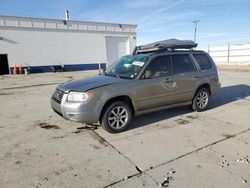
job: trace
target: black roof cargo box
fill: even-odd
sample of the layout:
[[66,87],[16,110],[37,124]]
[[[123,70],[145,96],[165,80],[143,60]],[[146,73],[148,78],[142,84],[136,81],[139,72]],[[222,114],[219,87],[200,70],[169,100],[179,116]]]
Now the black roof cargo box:
[[156,51],[166,50],[171,49],[169,50],[180,49],[191,49],[197,47],[197,43],[191,40],[185,40],[171,39],[167,39],[169,40],[165,40],[152,43],[140,46],[135,47],[134,52],[133,50],[133,55],[141,53],[146,53]]

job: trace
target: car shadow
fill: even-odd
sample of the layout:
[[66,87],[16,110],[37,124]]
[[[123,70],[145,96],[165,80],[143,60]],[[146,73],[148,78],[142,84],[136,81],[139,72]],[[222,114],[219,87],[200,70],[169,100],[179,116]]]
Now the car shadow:
[[182,107],[177,107],[169,109],[159,111],[142,115],[135,117],[133,121],[127,130],[130,130],[148,125],[154,123],[171,118],[192,112],[192,111],[189,107],[185,106],[180,106]]
[[239,100],[246,100],[246,97],[250,96],[250,87],[249,85],[241,84],[239,85],[235,85],[222,87],[212,98],[209,108],[209,109],[213,109],[230,103]]
[[[250,96],[250,85],[241,84],[239,85],[225,86],[220,89],[214,96],[212,96],[208,110],[212,110],[221,106],[228,104],[237,100],[247,100],[246,97]],[[130,130],[144,126],[160,121],[179,116],[185,114],[191,113],[192,111],[189,107],[185,106],[181,106],[183,107],[178,107],[160,111],[147,114],[135,117],[131,125],[131,126],[127,129]]]

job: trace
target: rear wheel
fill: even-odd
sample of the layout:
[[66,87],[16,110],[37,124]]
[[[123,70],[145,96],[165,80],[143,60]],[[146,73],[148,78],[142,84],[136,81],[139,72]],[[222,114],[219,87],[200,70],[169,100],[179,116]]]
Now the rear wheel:
[[108,107],[106,109],[103,116],[101,124],[104,129],[111,133],[116,133],[124,131],[129,125],[131,121],[132,117],[132,113],[130,108],[126,103],[122,101],[118,101],[113,103]]
[[194,98],[193,97],[192,105],[192,109],[195,111],[202,112],[200,111],[205,111],[208,107],[208,106],[210,99],[210,93],[208,89],[206,88],[202,88],[200,89],[196,92],[196,94]]

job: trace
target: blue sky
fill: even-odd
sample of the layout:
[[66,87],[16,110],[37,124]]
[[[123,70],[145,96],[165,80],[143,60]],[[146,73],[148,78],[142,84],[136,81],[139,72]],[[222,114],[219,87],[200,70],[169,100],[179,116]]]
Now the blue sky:
[[194,27],[193,20],[199,20],[197,34],[197,41],[200,47],[205,47],[209,44],[212,46],[218,46],[227,44],[229,42],[235,44],[250,42],[250,0],[162,0],[67,0],[8,0],[0,0],[0,15],[7,15],[51,18],[64,19],[64,10],[70,10],[70,19],[75,20],[108,22],[137,24],[137,44],[139,45],[151,42],[170,38],[189,39],[193,39],[194,31]]

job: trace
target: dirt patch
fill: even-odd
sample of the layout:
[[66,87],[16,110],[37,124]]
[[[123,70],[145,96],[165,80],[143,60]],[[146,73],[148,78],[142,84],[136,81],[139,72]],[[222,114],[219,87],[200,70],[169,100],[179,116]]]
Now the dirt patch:
[[176,120],[175,120],[178,124],[183,125],[190,123],[189,121],[181,118]]
[[90,144],[91,147],[96,150],[100,149],[101,148],[95,145]]
[[241,183],[247,183],[247,180],[242,177],[238,178],[243,182]]
[[170,182],[174,180],[173,176],[171,175],[176,173],[177,172],[173,169],[169,169],[171,170],[167,172],[167,176],[164,180],[160,185],[162,187],[169,187]]
[[239,164],[240,163],[250,164],[250,159],[248,155],[245,155],[245,156],[241,158],[236,160]]
[[18,165],[22,163],[22,161],[16,161],[15,164]]
[[188,115],[187,117],[186,115],[186,118],[191,119],[198,119],[200,117],[192,115]]
[[83,132],[85,131],[77,130],[71,133],[73,133],[78,134],[82,132]]
[[54,136],[53,139],[59,139],[64,138],[68,135],[64,135],[60,136]]
[[39,122],[34,125],[37,126],[38,126],[44,129],[60,129],[60,127],[56,125],[45,123],[47,122]]
[[230,165],[229,162],[225,159],[223,160],[222,160],[221,164],[221,168],[223,168]]
[[105,140],[101,137],[95,133],[93,132],[91,132],[89,133],[91,137],[95,140],[96,140],[102,145],[107,146],[107,144]]
[[76,134],[87,131],[92,131],[98,129],[98,127],[97,126],[85,125],[86,126],[78,127],[76,131],[72,132]]
[[52,173],[56,175],[56,176],[60,175],[63,171],[53,171]]
[[227,134],[223,134],[222,137],[223,135],[226,139],[235,137],[235,135]]
[[68,78],[72,80],[73,78],[73,76],[65,76],[62,78]]
[[15,93],[10,92],[6,93],[8,92],[2,92],[4,93],[0,92],[0,96],[9,95],[14,95]]

